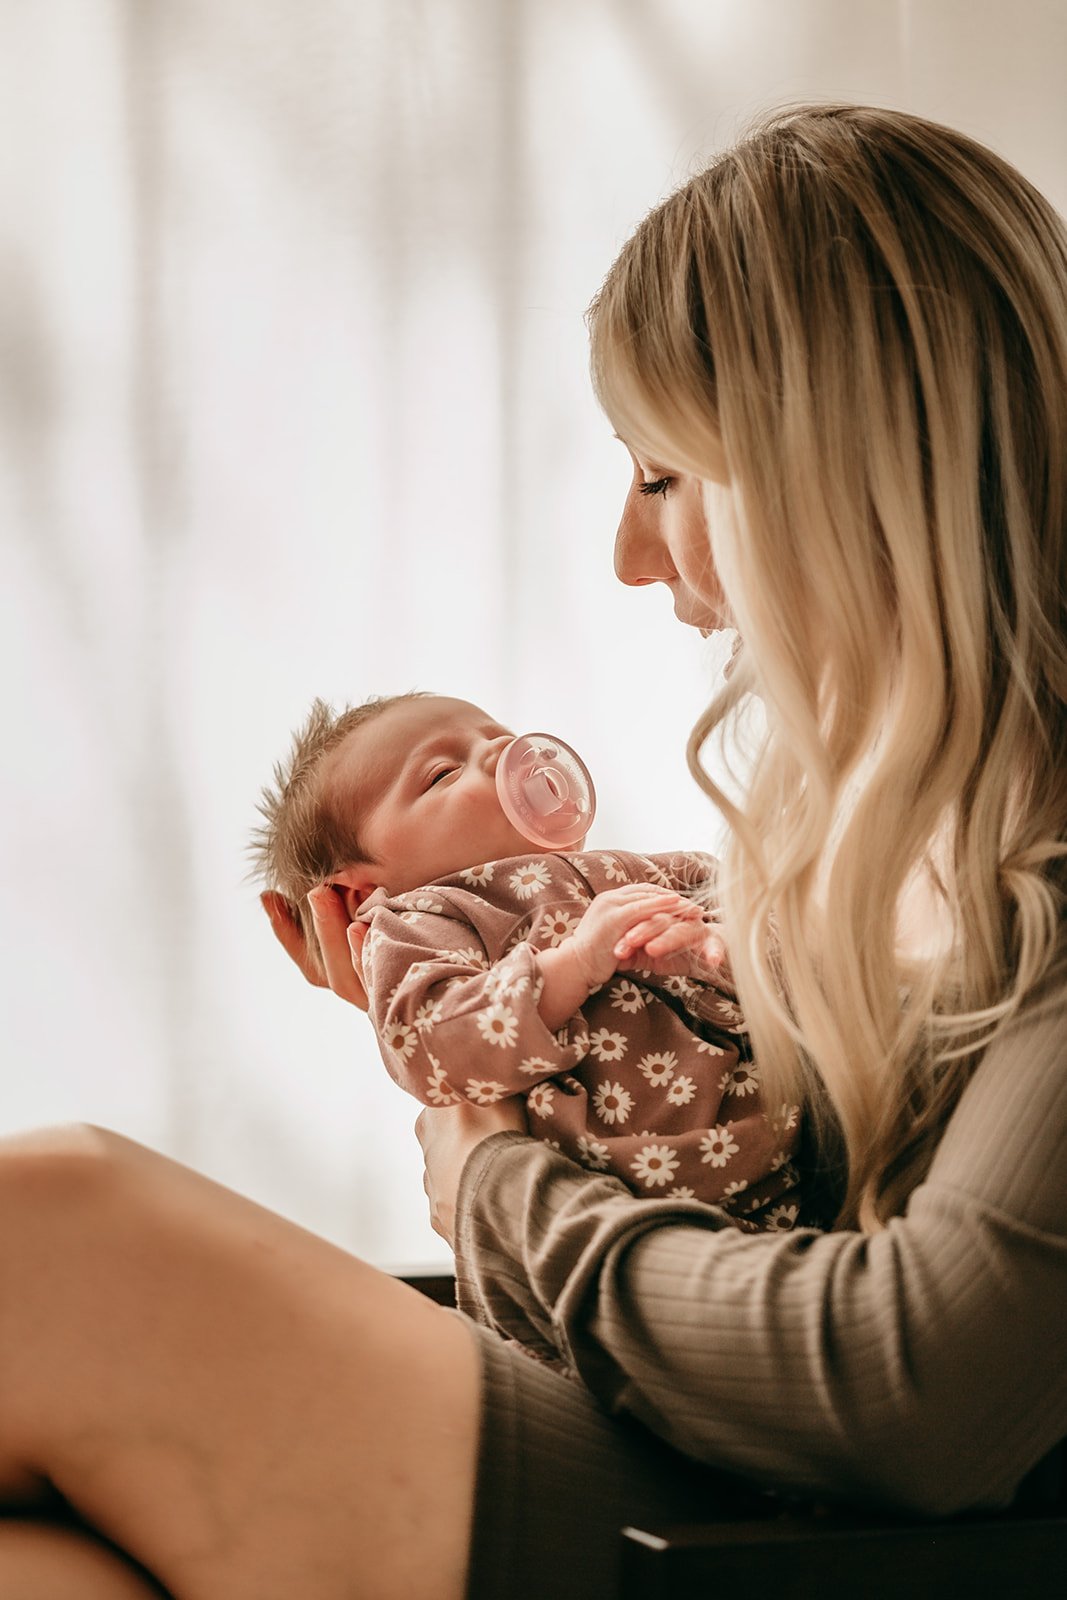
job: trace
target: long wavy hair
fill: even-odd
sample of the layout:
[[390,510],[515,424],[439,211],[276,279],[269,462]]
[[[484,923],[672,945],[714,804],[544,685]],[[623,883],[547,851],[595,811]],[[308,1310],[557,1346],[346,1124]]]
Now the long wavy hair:
[[[770,1103],[804,1097],[824,1135],[833,1130],[848,1160],[842,1222],[873,1228],[897,1211],[926,1168],[946,1119],[988,1042],[1063,965],[1067,783],[1067,232],[1051,205],[1006,161],[963,134],[908,114],[851,105],[808,105],[775,113],[652,212],[622,249],[590,311],[594,386],[618,433],[651,464],[705,478],[725,450],[730,492],[708,483],[709,550],[743,641],[737,667],[691,734],[689,767],[732,826],[719,883],[734,970]],[[710,734],[730,729],[752,690],[763,700],[766,726],[739,802],[709,778],[700,758]]]

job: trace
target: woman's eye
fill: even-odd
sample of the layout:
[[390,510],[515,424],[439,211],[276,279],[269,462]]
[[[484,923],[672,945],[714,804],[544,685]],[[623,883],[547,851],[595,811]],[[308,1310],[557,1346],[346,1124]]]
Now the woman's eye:
[[666,495],[674,480],[669,475],[654,480],[643,482],[639,487],[640,493],[645,496]]

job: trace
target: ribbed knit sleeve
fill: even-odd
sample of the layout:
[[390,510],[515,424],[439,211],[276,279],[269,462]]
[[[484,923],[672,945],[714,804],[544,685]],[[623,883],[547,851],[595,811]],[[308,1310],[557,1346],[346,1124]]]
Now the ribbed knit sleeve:
[[692,1202],[636,1200],[614,1181],[589,1175],[546,1146],[513,1134],[495,1135],[474,1150],[464,1171],[458,1214],[457,1268],[464,1296],[491,1323],[551,1339],[609,1411],[625,1411],[698,1460],[804,1492],[871,1500],[933,1515],[1008,1502],[1023,1474],[1067,1433],[1067,1001],[1066,997],[1007,1030],[987,1051],[942,1137],[928,1177],[912,1194],[906,1212],[876,1235],[800,1230],[781,1235],[739,1234],[722,1212]]

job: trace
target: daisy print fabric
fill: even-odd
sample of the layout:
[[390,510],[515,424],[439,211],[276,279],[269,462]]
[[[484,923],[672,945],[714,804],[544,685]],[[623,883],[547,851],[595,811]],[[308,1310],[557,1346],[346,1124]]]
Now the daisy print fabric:
[[489,1104],[513,1094],[524,1098],[530,1131],[591,1171],[619,1177],[633,1193],[654,1198],[696,1198],[728,1208],[748,1227],[790,1228],[801,1211],[794,1155],[799,1117],[796,1107],[766,1113],[741,1014],[724,966],[709,983],[707,969],[695,962],[689,974],[661,978],[639,969],[620,971],[556,1032],[538,1015],[541,987],[537,954],[571,938],[594,895],[625,883],[655,883],[701,900],[714,918],[715,862],[698,853],[644,856],[615,851],[541,855],[481,864],[407,894],[391,897],[379,890],[360,912],[370,931],[364,947],[370,1011],[385,1065],[396,1082],[425,1104]]

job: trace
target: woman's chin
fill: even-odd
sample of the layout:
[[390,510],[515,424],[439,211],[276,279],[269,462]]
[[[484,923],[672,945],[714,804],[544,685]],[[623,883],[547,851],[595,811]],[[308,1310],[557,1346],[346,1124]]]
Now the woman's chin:
[[705,626],[700,626],[698,630],[702,638],[706,640],[724,633],[732,633],[733,637],[731,642],[729,654],[723,665],[722,670],[724,678],[729,678],[736,666],[743,642],[740,634],[732,623],[718,622]]

